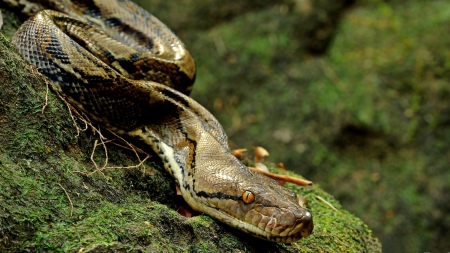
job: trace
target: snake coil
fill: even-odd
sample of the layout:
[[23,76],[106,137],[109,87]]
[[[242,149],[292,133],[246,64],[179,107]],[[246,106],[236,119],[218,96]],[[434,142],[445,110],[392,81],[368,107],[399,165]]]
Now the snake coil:
[[[3,0],[13,6],[19,7],[31,14],[37,13],[24,23],[11,41],[22,56],[50,79],[54,90],[92,119],[116,133],[133,137],[150,146],[161,159],[165,168],[172,176],[179,187],[183,197],[192,208],[257,237],[276,242],[291,242],[310,235],[313,228],[312,215],[299,205],[297,196],[293,191],[283,187],[273,180],[247,169],[229,150],[225,133],[217,120],[203,107],[188,96],[195,78],[195,62],[180,40],[159,20],[131,2],[124,0],[43,0],[32,3],[26,1]],[[40,10],[49,8],[54,10]]]

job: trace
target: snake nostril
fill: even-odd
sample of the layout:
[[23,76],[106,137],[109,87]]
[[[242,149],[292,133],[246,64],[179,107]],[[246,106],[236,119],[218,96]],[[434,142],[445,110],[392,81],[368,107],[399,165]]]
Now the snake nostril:
[[309,236],[312,232],[314,227],[313,222],[312,215],[308,212],[307,211],[301,220],[301,221],[303,225],[300,231],[302,236],[303,237],[305,238]]
[[304,210],[300,213],[302,214],[297,214],[297,218],[295,222],[294,229],[291,230],[289,234],[294,234],[299,233],[305,238],[309,236],[312,232],[314,226],[313,225],[313,221],[312,216],[308,211]]

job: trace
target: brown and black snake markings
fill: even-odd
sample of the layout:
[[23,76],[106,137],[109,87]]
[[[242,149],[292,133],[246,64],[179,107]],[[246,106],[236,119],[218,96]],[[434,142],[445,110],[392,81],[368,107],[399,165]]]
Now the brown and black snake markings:
[[186,201],[193,209],[206,214],[220,221],[257,237],[276,242],[291,242],[310,235],[313,229],[312,215],[298,203],[297,196],[293,191],[281,186],[273,180],[249,170],[229,150],[225,133],[217,120],[204,108],[188,96],[195,78],[195,64],[190,54],[179,39],[159,20],[128,0],[60,0],[43,0],[32,3],[26,1],[2,0],[13,6],[20,8],[32,16],[17,32],[12,42],[22,56],[51,80],[52,89],[95,121],[114,132],[135,138],[150,146],[163,162],[165,168],[173,177]]

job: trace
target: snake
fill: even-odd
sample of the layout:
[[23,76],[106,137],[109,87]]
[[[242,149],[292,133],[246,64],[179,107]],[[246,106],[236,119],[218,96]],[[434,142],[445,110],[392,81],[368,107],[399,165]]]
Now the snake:
[[207,109],[188,96],[192,89],[196,73],[193,58],[182,42],[166,25],[137,5],[127,0],[44,0],[31,2],[27,0],[2,0],[12,6],[18,8],[32,16],[18,29],[11,41],[21,56],[49,79],[52,89],[93,121],[117,134],[129,137],[151,148],[161,161],[165,169],[173,178],[187,204],[194,210],[207,215],[231,227],[265,240],[281,243],[290,243],[309,236],[314,227],[311,213],[299,203],[299,196],[292,190],[280,185],[274,180],[248,169],[230,151],[225,133],[221,125]]

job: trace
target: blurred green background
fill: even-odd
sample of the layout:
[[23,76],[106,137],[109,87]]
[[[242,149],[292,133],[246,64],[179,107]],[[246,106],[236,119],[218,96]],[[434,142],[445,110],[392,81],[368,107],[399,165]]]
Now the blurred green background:
[[364,220],[382,242],[384,252],[450,252],[450,129],[450,1],[419,0],[401,1],[349,0],[223,1],[213,0],[191,1],[141,1],[141,5],[168,25],[181,37],[196,60],[198,70],[196,84],[192,96],[212,112],[220,121],[228,134],[232,148],[250,148],[259,144],[269,150],[271,162],[283,162],[288,169],[300,173],[337,197],[346,208]]

